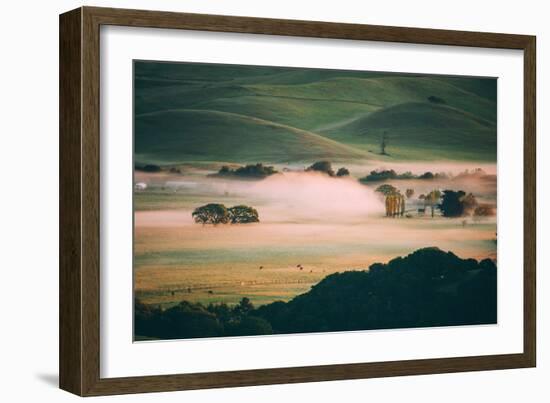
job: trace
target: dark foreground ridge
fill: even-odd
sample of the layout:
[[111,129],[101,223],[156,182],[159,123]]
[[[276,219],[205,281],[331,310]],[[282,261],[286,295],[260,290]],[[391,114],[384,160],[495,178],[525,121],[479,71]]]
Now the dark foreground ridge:
[[497,319],[497,272],[495,264],[490,260],[461,259],[451,252],[445,252],[435,248],[424,248],[416,251],[408,256],[395,258],[386,264],[377,263],[370,266],[369,270],[336,273],[328,276],[306,293],[298,296],[288,302],[279,301],[255,308],[246,297],[236,306],[221,304],[205,306],[199,303],[182,302],[177,306],[164,310],[135,301],[135,338],[150,338],[167,339],[321,332],[490,324],[495,324]]

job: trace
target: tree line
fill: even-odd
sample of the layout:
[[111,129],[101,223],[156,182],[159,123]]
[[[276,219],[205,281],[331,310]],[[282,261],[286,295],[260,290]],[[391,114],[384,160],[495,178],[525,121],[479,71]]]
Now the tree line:
[[387,170],[372,170],[369,174],[364,177],[360,178],[360,182],[368,183],[369,182],[378,182],[388,180],[402,180],[419,179],[423,180],[442,179],[448,179],[449,175],[445,173],[433,173],[429,171],[419,175],[416,175],[409,171],[400,174],[392,169]]
[[[476,217],[491,216],[495,215],[495,209],[492,205],[484,203],[479,203],[476,197],[471,193],[467,193],[462,190],[455,191],[447,189],[442,191],[435,189],[425,194],[420,194],[417,199],[423,202],[424,207],[430,207],[432,217],[434,216],[435,208],[439,209],[444,217],[455,217],[472,216]],[[392,202],[393,198],[399,198],[400,203],[404,203],[405,198],[401,195],[401,191],[391,184],[384,184],[377,187],[375,191],[385,196],[386,202],[386,211],[388,211],[388,204]],[[415,194],[414,189],[407,188],[405,192],[406,199],[410,199]]]
[[234,169],[227,165],[222,166],[219,170],[216,176],[236,177],[247,178],[253,178],[260,179],[279,173],[273,166],[267,166],[260,163],[256,164],[251,164],[239,167]]

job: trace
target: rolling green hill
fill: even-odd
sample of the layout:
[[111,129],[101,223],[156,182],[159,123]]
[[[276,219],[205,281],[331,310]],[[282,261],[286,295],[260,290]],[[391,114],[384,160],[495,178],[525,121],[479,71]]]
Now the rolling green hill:
[[427,102],[428,97],[435,95],[442,99],[449,105],[474,114],[492,121],[496,121],[496,109],[493,102],[488,99],[467,91],[439,79],[434,79],[430,77],[420,77],[405,76],[401,77],[383,77],[363,79],[354,77],[350,78],[344,77],[298,85],[272,85],[258,84],[245,87],[257,94],[293,99],[328,100],[365,104],[380,108],[407,102]]
[[188,161],[262,162],[266,163],[312,161],[318,159],[345,160],[366,158],[366,153],[348,146],[304,130],[252,117],[217,111],[178,109],[138,115],[135,121],[135,161],[159,163],[174,163]]
[[[341,126],[333,128],[325,133],[332,138],[347,144],[355,144],[357,148],[378,151],[380,139],[385,132],[388,144],[387,151],[392,158],[403,158],[412,157],[422,160],[436,159],[440,158],[454,159],[496,160],[496,128],[494,123],[458,109],[443,105],[437,105],[429,103],[403,103],[376,111],[368,115]],[[418,148],[419,143],[424,146]]]
[[208,64],[135,62],[135,78],[134,105],[136,116],[136,153],[147,162],[167,163],[244,158],[235,162],[307,160],[326,158],[342,159],[383,158],[376,155],[382,133],[386,132],[389,142],[387,159],[421,160],[434,159],[496,161],[496,79],[467,78],[390,73]]

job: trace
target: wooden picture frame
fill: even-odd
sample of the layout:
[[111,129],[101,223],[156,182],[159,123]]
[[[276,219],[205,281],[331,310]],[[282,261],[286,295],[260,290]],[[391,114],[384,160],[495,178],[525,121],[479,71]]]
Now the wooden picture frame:
[[[60,388],[81,396],[102,395],[320,381],[533,367],[536,362],[535,258],[536,254],[536,149],[535,145],[536,81],[535,75],[536,43],[534,36],[366,25],[240,17],[86,7],[82,7],[60,15],[60,346]],[[524,54],[524,258],[523,353],[497,355],[283,368],[116,378],[100,378],[99,256],[100,232],[99,112],[100,29],[102,25],[160,28],[343,39],[523,50]]]

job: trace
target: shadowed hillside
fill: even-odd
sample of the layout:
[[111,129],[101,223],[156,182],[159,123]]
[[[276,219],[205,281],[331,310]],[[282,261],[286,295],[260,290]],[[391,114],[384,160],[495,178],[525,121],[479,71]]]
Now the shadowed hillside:
[[298,296],[288,302],[276,302],[255,308],[246,297],[236,306],[221,304],[205,306],[184,301],[180,304],[165,310],[136,301],[135,335],[157,338],[183,338],[252,335],[259,334],[343,331],[484,324],[495,324],[497,320],[497,268],[489,258],[480,262],[473,259],[462,259],[450,252],[444,252],[436,248],[424,248],[404,257],[399,257],[386,264],[377,263],[370,266],[369,271],[350,271],[329,275],[308,292]]
[[300,129],[252,117],[224,112],[200,110],[170,110],[160,112],[138,115],[135,121],[135,160],[153,162],[206,161],[251,162],[262,161],[267,163],[278,162],[313,160],[323,158],[336,160],[365,158],[366,154],[348,146]]
[[373,264],[368,271],[351,271],[330,275],[305,294],[298,296],[286,304],[276,303],[258,308],[258,315],[271,323],[275,332],[282,333],[401,328],[461,325],[466,324],[487,324],[496,323],[496,268],[493,262],[487,259],[480,262],[472,259],[460,259],[450,251],[446,253],[436,248],[424,248],[403,258],[399,257],[386,264]]

